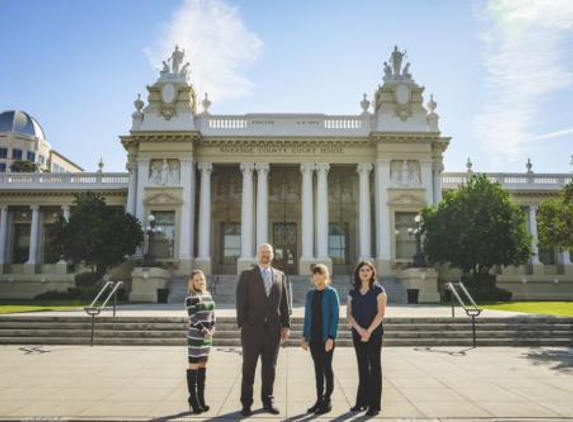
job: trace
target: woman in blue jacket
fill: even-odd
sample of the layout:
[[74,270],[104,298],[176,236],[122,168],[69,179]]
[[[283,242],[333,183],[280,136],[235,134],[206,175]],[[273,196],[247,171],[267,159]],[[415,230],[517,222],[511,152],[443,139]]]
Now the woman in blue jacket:
[[312,278],[315,288],[309,291],[306,298],[302,347],[305,351],[310,349],[315,369],[317,399],[314,405],[308,409],[308,413],[323,414],[331,411],[331,397],[334,387],[334,377],[332,367],[332,361],[339,320],[339,298],[335,289],[329,285],[330,279],[329,268],[322,264],[316,264],[312,270]]

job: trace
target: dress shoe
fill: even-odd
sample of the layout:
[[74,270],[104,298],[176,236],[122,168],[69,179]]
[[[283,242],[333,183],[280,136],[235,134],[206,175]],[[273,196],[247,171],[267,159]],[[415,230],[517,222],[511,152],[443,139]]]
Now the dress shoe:
[[316,415],[320,415],[325,414],[331,411],[332,409],[331,403],[330,400],[326,400],[322,402],[318,409],[314,412]]
[[367,407],[366,406],[356,405],[351,408],[350,407],[350,412],[357,413],[357,412],[361,412],[367,409]]
[[263,409],[267,412],[275,415],[280,414],[280,410],[274,405],[272,403],[268,403],[263,406]]
[[247,406],[243,407],[241,411],[241,415],[245,417],[251,416],[253,413],[251,409],[251,407],[245,407]]
[[376,416],[381,412],[379,411],[381,410],[377,409],[370,408],[366,413],[365,415],[368,416]]

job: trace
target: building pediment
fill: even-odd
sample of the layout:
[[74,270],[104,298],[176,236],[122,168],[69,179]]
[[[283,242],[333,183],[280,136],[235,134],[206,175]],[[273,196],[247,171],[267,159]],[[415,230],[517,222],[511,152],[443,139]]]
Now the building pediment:
[[389,189],[389,194],[388,205],[416,205],[423,206],[425,205],[424,192],[424,188],[404,188],[400,189]]
[[183,204],[181,197],[180,189],[154,189],[147,187],[146,190],[146,196],[144,201],[143,201],[145,205],[179,205]]

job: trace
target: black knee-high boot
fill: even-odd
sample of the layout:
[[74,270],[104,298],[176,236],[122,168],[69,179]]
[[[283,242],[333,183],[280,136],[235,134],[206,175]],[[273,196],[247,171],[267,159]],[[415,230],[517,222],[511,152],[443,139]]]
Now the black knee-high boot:
[[205,402],[205,390],[206,372],[206,368],[198,368],[197,379],[197,395],[198,401],[200,406],[204,412],[208,411],[210,408]]
[[188,403],[194,414],[201,414],[203,410],[199,404],[197,394],[197,376],[198,372],[197,370],[187,369],[187,383],[189,395],[188,399]]

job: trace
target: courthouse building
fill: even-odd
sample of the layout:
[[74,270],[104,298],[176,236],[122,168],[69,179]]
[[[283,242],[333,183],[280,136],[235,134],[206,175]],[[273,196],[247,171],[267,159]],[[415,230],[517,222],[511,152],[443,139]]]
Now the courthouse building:
[[[410,269],[415,251],[414,218],[424,206],[439,203],[445,190],[457,189],[473,171],[469,159],[464,172],[443,173],[443,158],[451,139],[440,132],[436,103],[414,79],[401,51],[394,49],[373,97],[357,101],[356,115],[282,114],[212,115],[208,96],[198,100],[181,51],[176,48],[153,85],[147,87],[147,102],[137,96],[130,133],[119,137],[127,153],[127,173],[69,173],[0,174],[0,297],[31,297],[35,292],[70,287],[74,276],[50,245],[51,225],[59,215],[69,216],[74,192],[89,190],[105,194],[109,206],[121,206],[148,227],[152,214],[155,233],[150,247],[173,278],[187,274],[196,267],[212,275],[233,275],[255,263],[256,245],[269,241],[275,248],[275,265],[294,277],[308,275],[312,263],[324,263],[331,267],[335,276],[346,278],[359,258],[373,259],[382,275],[409,283],[418,276]],[[539,202],[554,196],[571,178],[571,174],[536,174],[529,162],[522,173],[493,173],[488,176],[502,184],[529,213],[529,228],[535,243],[535,255],[528,266],[499,269],[498,281],[518,298],[573,298],[573,271],[569,253],[537,246],[536,212]],[[438,269],[441,279],[454,278],[454,272]],[[142,273],[132,266],[125,277]],[[415,282],[431,278],[431,271]]]

